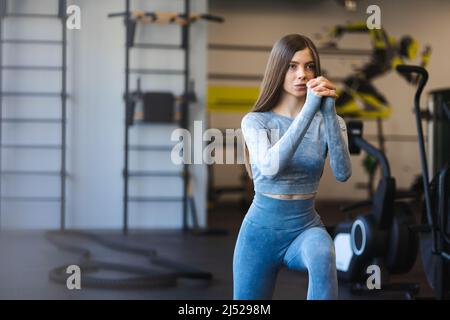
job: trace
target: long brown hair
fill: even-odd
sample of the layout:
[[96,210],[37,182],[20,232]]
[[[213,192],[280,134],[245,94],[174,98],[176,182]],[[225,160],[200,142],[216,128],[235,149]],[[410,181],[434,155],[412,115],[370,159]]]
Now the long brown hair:
[[[273,47],[270,54],[260,89],[259,97],[250,112],[263,112],[268,111],[274,108],[280,99],[285,76],[292,58],[296,52],[308,48],[310,51],[315,64],[315,77],[321,75],[320,61],[317,49],[312,41],[308,37],[297,34],[290,34],[285,36],[276,42]],[[252,172],[249,160],[249,151],[244,140],[244,163],[248,174],[252,179]]]

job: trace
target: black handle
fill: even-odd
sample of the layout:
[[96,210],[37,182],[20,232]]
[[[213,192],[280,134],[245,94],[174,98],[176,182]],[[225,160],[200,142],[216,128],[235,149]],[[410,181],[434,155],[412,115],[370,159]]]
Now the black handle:
[[419,109],[420,101],[420,97],[423,90],[428,80],[428,73],[426,69],[422,67],[418,66],[410,65],[398,65],[396,68],[397,71],[402,74],[410,74],[415,73],[420,75],[420,77],[418,85],[415,96],[415,108]]
[[[108,14],[108,18],[121,17],[125,16],[128,14],[125,12],[121,12],[117,13],[112,13]],[[154,22],[157,18],[157,13],[153,12],[146,12],[143,14],[147,17],[150,17]],[[130,15],[131,17],[131,13],[130,11]]]
[[215,16],[210,14],[203,14],[202,13],[201,18],[205,20],[221,23],[224,22],[224,18],[219,16]]
[[416,73],[420,75],[419,81],[414,100],[414,108],[416,119],[416,124],[419,141],[419,153],[421,161],[421,169],[423,177],[423,186],[426,212],[428,223],[431,227],[432,237],[432,251],[437,252],[437,247],[436,228],[437,224],[434,216],[432,212],[431,201],[432,201],[430,192],[428,168],[422,124],[420,116],[420,97],[424,87],[428,79],[428,72],[423,67],[408,65],[398,65],[396,68],[399,73],[406,74]]
[[402,64],[397,66],[396,68],[398,72],[403,73],[416,73],[420,74],[424,76],[428,76],[428,73],[425,68],[421,67],[422,66],[410,65],[406,65]]
[[126,16],[126,12],[122,12],[118,13],[112,13],[108,14],[108,18],[120,17],[125,16]]

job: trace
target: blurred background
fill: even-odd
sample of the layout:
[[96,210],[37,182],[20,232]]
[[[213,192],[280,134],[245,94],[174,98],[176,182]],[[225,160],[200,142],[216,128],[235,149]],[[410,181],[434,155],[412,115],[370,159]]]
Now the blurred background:
[[[404,195],[410,218],[407,232],[415,234],[405,242],[417,243],[398,271],[382,273],[387,283],[391,273],[410,286],[362,297],[342,277],[341,298],[403,298],[405,292],[421,296],[434,296],[437,283],[432,281],[437,266],[425,267],[423,262],[431,258],[419,250],[419,236],[411,226],[423,218],[423,170],[420,159],[418,134],[413,106],[418,80],[415,76],[403,76],[394,69],[402,63],[423,66],[430,75],[421,97],[421,120],[424,127],[429,174],[432,178],[449,160],[448,106],[450,93],[449,62],[450,2],[443,0],[419,1],[303,0],[0,0],[0,120],[1,169],[0,200],[0,299],[128,299],[232,299],[232,255],[238,230],[253,197],[253,186],[242,163],[225,164],[225,159],[241,152],[240,121],[255,102],[272,45],[285,34],[298,33],[310,37],[318,48],[324,75],[338,85],[342,99],[336,102],[337,112],[348,122],[357,121],[363,125],[363,137],[387,158],[396,188],[384,190],[383,197]],[[373,213],[374,196],[384,175],[379,159],[365,150],[352,155],[352,177],[344,183],[336,182],[327,161],[316,199],[317,210],[332,233],[340,222],[352,221],[360,213]],[[274,297],[278,299],[305,299],[307,287],[307,274],[283,270]],[[100,271],[81,281],[82,290],[68,290],[66,267],[70,264],[80,265],[83,276],[95,265]],[[215,158],[224,162],[210,164],[201,161],[202,151],[211,143],[201,136],[208,128],[222,134],[224,141],[216,140]],[[183,139],[191,142],[191,149],[180,153],[185,157],[191,155],[191,164],[174,163],[172,159],[180,156],[177,129],[185,129]],[[356,202],[369,200],[369,205],[350,215],[341,208]],[[389,243],[381,254],[372,256],[381,261],[392,244],[392,232],[386,230]],[[388,230],[394,225],[392,208]],[[440,198],[448,202],[448,192]]]

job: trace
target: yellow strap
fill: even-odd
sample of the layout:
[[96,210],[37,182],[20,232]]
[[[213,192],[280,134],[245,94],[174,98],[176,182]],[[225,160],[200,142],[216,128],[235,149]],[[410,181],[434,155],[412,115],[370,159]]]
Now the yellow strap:
[[379,49],[383,49],[387,47],[386,40],[384,37],[384,32],[381,30],[374,29],[369,31],[369,34],[371,37],[375,48]]
[[367,26],[365,22],[355,22],[353,23],[349,23],[343,26],[348,30],[363,30],[367,29]]

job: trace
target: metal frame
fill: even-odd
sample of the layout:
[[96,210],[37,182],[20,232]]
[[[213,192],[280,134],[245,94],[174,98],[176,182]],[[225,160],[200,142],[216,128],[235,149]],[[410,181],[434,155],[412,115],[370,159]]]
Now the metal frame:
[[[59,175],[60,179],[60,197],[21,197],[11,196],[7,197],[1,196],[2,184],[0,179],[0,227],[1,229],[2,206],[2,200],[9,201],[29,201],[60,202],[60,230],[65,230],[66,172],[66,131],[67,109],[67,83],[66,79],[67,73],[67,50],[66,46],[67,42],[66,19],[66,0],[58,0],[58,14],[30,14],[14,13],[8,14],[7,7],[7,0],[0,0],[0,176],[9,175],[27,175],[52,176]],[[1,153],[2,149],[10,149],[8,148],[23,149],[45,149],[49,150],[56,149],[60,150],[61,167],[59,171],[9,170],[2,170]],[[43,70],[50,71],[61,72],[61,92],[7,92],[2,90],[2,82],[3,70],[16,70],[39,71]],[[3,44],[30,45],[36,44],[41,45],[62,45],[61,67],[48,66],[2,65]],[[35,145],[18,144],[3,144],[2,125],[8,123],[56,123],[61,125],[61,144],[57,145],[33,144]],[[25,97],[29,98],[52,97],[59,97],[61,100],[61,117],[52,119],[18,118],[3,118],[3,97]],[[3,39],[3,22],[6,18],[59,19],[61,23],[61,36],[62,40],[32,39]]]
[[[131,4],[130,0],[126,0],[124,20],[126,31],[125,60],[125,124],[124,135],[125,139],[124,152],[124,164],[123,175],[124,179],[123,192],[124,196],[123,201],[123,233],[127,234],[129,229],[128,220],[129,215],[128,206],[129,202],[168,202],[181,201],[183,205],[183,229],[185,232],[188,228],[188,187],[189,179],[188,164],[183,165],[182,173],[162,171],[129,171],[129,151],[170,151],[172,146],[146,146],[130,145],[129,140],[129,132],[130,126],[127,120],[127,111],[130,107],[132,102],[130,98],[130,74],[184,75],[184,98],[181,104],[181,118],[179,121],[179,127],[187,129],[188,123],[189,102],[187,98],[189,89],[189,24],[182,26],[181,45],[138,43],[134,43],[134,34],[136,23],[130,19],[131,9]],[[129,196],[129,177],[150,177],[152,176],[180,177],[183,181],[183,197],[135,197]],[[184,70],[146,69],[130,69],[130,51],[132,48],[139,49],[154,49],[183,50],[184,54]],[[189,17],[190,11],[190,0],[185,0],[184,5],[185,14]],[[117,16],[117,14],[111,14],[110,17]]]

